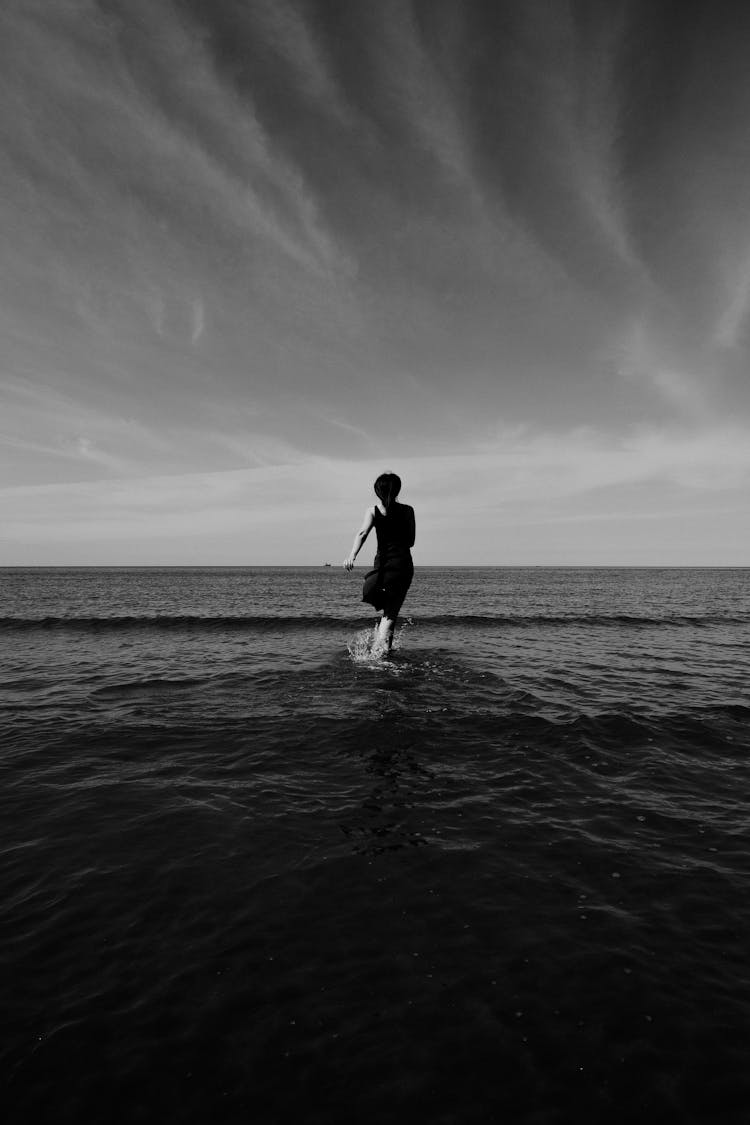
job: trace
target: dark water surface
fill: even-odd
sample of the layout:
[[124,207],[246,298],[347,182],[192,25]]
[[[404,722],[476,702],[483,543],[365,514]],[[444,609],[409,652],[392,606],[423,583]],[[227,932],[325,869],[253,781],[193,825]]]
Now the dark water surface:
[[358,600],[363,567],[352,576],[335,569],[7,570],[0,572],[0,761],[2,768],[0,963],[3,984],[0,1099],[7,1122],[213,1122],[747,1122],[750,1118],[750,829],[750,572],[744,570],[418,569],[393,657],[383,662],[368,657],[368,618]]

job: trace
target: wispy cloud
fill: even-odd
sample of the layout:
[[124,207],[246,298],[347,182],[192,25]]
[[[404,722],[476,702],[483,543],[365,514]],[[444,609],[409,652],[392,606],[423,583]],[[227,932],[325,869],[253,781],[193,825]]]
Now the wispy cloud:
[[205,326],[205,307],[203,301],[199,298],[192,300],[191,307],[192,321],[190,337],[191,344],[197,343],[203,333]]
[[350,125],[362,125],[361,121],[350,106],[340,85],[336,80],[322,44],[311,21],[305,18],[304,10],[287,0],[259,0],[240,15],[250,34],[260,33],[269,46],[291,69],[305,95],[313,99],[326,111]]
[[[144,222],[211,222],[240,236],[265,240],[302,266],[317,272],[339,262],[338,251],[327,233],[302,174],[268,137],[247,94],[242,101],[216,70],[202,42],[171,6],[135,3],[104,21],[86,4],[52,12],[44,6],[5,15],[6,42],[14,42],[18,59],[13,63],[21,118],[26,124],[25,136],[15,129],[19,155],[35,162],[33,180],[37,189],[45,182],[58,185],[56,205],[65,207],[67,223],[75,220],[84,206],[133,231]],[[50,144],[36,144],[46,132]]]
[[714,337],[717,344],[723,347],[732,348],[736,346],[747,324],[747,319],[750,312],[750,252],[748,252],[740,263],[738,268],[732,272],[727,294],[723,308],[715,328]]
[[[455,59],[432,56],[427,50],[412,8],[395,0],[387,0],[378,7],[379,36],[374,37],[374,50],[378,66],[380,88],[404,129],[410,130],[416,142],[436,158],[444,176],[467,192],[469,201],[476,204],[478,195],[471,168],[471,157],[467,131],[461,119],[461,107],[448,78],[451,68],[456,82]],[[445,12],[437,9],[433,18],[441,23],[445,18]]]
[[[158,545],[161,526],[189,539],[212,527],[229,551],[253,510],[282,556],[296,547],[284,528],[303,508],[277,482],[273,510],[251,474],[282,469],[302,492],[309,479],[403,464],[434,527],[445,515],[490,552],[493,519],[544,528],[546,519],[605,523],[597,497],[605,496],[629,522],[706,489],[729,511],[745,476],[750,290],[745,182],[750,166],[742,141],[750,84],[733,24],[718,10],[710,20],[629,3],[572,6],[529,0],[493,5],[330,4],[317,0],[151,2],[147,0],[30,0],[3,5],[0,15],[3,270],[0,274],[0,466],[6,486],[57,487],[55,511],[32,491],[26,515],[4,491],[14,541],[51,542],[42,514],[73,552],[84,527],[106,554],[110,540]],[[353,486],[325,482],[326,504],[361,507]]]
[[649,389],[678,416],[696,419],[711,418],[713,414],[711,400],[712,382],[706,353],[692,358],[706,364],[701,371],[691,371],[686,367],[691,361],[689,355],[680,352],[678,347],[645,318],[638,318],[628,329],[617,347],[617,369],[620,375]]

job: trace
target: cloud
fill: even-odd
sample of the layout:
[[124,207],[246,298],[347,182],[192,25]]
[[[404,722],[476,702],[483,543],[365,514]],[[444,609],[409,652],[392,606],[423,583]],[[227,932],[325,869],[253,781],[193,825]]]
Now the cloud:
[[191,305],[192,323],[190,337],[191,344],[196,344],[203,333],[205,326],[205,309],[203,301],[198,297],[192,301]]
[[[682,519],[693,532],[681,534],[687,542],[686,564],[706,551],[701,528],[724,511],[726,536],[750,546],[750,533],[738,533],[737,521],[750,480],[750,432],[737,426],[706,430],[642,430],[614,442],[610,435],[582,430],[563,434],[509,432],[494,447],[457,455],[411,459],[385,447],[377,461],[342,461],[320,456],[232,471],[0,489],[0,521],[3,527],[3,559],[10,564],[31,546],[42,547],[50,556],[82,561],[91,550],[98,561],[118,561],[123,552],[139,561],[179,561],[185,544],[205,562],[309,562],[334,553],[335,545],[348,539],[379,471],[390,464],[404,479],[404,499],[417,505],[420,532],[418,544],[421,562],[470,562],[478,542],[484,554],[500,551],[510,528],[586,524]],[[557,533],[551,535],[532,562],[553,562]],[[642,544],[641,559],[648,563],[649,540]],[[716,560],[721,561],[722,542],[714,542]]]
[[54,192],[54,205],[67,223],[83,221],[82,209],[131,227],[165,219],[171,224],[205,223],[208,216],[218,229],[234,228],[233,234],[264,241],[314,273],[345,264],[327,233],[303,174],[267,135],[247,94],[241,100],[213,65],[204,44],[172,6],[135,3],[110,6],[105,20],[90,3],[52,12],[41,4],[32,13],[6,15],[6,42],[15,44],[13,93],[18,99],[18,117],[25,129],[12,122],[6,107],[5,124],[13,130],[16,153],[33,177],[35,191],[44,184]]
[[748,253],[733,273],[730,285],[727,286],[728,295],[714,331],[715,342],[720,346],[726,348],[734,348],[738,343],[745,327],[750,309],[750,253]]
[[[413,9],[395,0],[385,0],[378,7],[378,35],[373,37],[373,52],[377,61],[379,87],[384,99],[395,113],[401,129],[410,131],[419,144],[434,156],[448,180],[468,193],[469,199],[475,206],[479,197],[472,175],[468,137],[448,75],[453,71],[453,81],[457,78],[455,60],[427,52]],[[446,13],[437,8],[433,18],[443,24]]]
[[620,162],[622,107],[628,91],[623,88],[621,60],[625,28],[624,5],[609,5],[605,11],[592,7],[584,20],[573,8],[540,0],[484,11],[484,24],[474,17],[472,31],[473,64],[466,82],[472,94],[471,124],[475,167],[481,172],[484,196],[496,204],[499,196],[512,217],[556,265],[568,287],[580,287],[601,303],[623,299],[650,285],[647,272],[630,237],[628,207],[629,197]]
[[588,25],[577,25],[571,11],[566,19],[558,11],[556,19],[551,19],[551,4],[535,2],[524,7],[526,36],[544,58],[538,72],[542,102],[540,112],[546,125],[545,136],[549,154],[561,183],[567,181],[580,202],[583,216],[589,223],[589,236],[599,240],[625,265],[640,271],[641,266],[630,243],[627,227],[617,147],[622,92],[618,72],[619,53],[625,26],[625,5],[610,5],[605,19],[594,17]]
[[[749,286],[742,136],[749,90],[744,57],[725,22],[688,12],[678,24],[646,5],[561,5],[545,0],[493,5],[362,3],[107,0],[7,3],[0,13],[0,132],[5,154],[0,212],[6,243],[0,280],[2,431],[0,465],[5,485],[61,488],[43,520],[42,492],[29,493],[26,516],[4,492],[18,550],[25,530],[37,543],[80,542],[151,552],[168,526],[186,550],[211,551],[199,529],[211,528],[220,555],[251,550],[250,516],[279,558],[298,549],[287,525],[305,517],[295,494],[255,487],[252,472],[283,465],[302,494],[312,478],[327,502],[317,511],[326,528],[336,499],[360,509],[353,482],[387,464],[403,465],[435,527],[443,510],[490,553],[494,520],[606,523],[606,503],[627,521],[675,506],[706,528],[699,493],[731,509],[746,471],[738,443],[746,436]],[[331,482],[342,472],[352,478],[349,492]],[[304,530],[310,554],[326,545]],[[220,496],[212,474],[229,473]]]
[[706,365],[698,372],[688,369],[692,359],[680,353],[680,349],[664,330],[657,329],[647,317],[638,317],[628,328],[615,348],[617,372],[624,378],[637,382],[653,391],[680,418],[707,419],[712,413],[711,395],[714,381],[706,354],[696,357]]
[[245,14],[240,12],[240,18],[247,21],[250,34],[261,33],[267,43],[291,68],[304,94],[312,98],[333,116],[352,125],[361,124],[361,120],[355,115],[333,73],[323,47],[311,21],[305,18],[304,9],[297,8],[287,0],[257,0]]

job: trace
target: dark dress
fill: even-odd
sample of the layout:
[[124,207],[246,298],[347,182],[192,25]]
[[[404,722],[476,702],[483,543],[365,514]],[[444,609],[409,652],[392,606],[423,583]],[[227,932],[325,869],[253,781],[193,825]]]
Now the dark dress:
[[415,540],[415,521],[413,509],[407,505],[393,503],[385,516],[376,505],[374,512],[374,523],[377,539],[377,553],[374,560],[374,569],[368,572],[364,580],[362,600],[383,611],[385,615],[393,619],[397,616],[411,583],[414,570],[410,549]]

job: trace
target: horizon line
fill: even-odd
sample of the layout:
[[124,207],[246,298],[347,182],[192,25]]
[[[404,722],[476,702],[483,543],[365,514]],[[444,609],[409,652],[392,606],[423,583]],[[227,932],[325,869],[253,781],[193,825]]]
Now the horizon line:
[[[198,570],[220,570],[283,569],[344,570],[340,563],[294,563],[42,563],[16,563],[0,564],[0,571],[21,570],[145,570],[149,569]],[[415,563],[415,569],[564,569],[621,570],[625,569],[712,570],[722,569],[735,570],[750,569],[750,563],[544,563],[452,563]],[[364,565],[355,566],[354,570],[366,571],[374,568]]]

